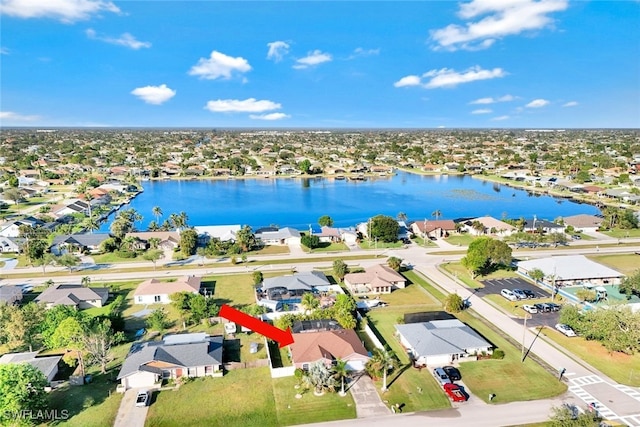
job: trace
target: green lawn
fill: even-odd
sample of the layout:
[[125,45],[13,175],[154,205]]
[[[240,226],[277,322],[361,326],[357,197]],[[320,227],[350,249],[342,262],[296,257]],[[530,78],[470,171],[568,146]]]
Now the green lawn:
[[285,245],[266,245],[260,249],[252,251],[245,253],[249,256],[256,255],[269,255],[282,254],[286,254],[290,253],[289,247]]
[[[389,308],[393,308],[401,306],[412,306],[417,308],[422,305],[433,305],[438,303],[431,298],[417,285],[409,285],[403,289],[394,290],[391,294],[386,294],[380,295],[380,300],[381,300],[389,304],[389,307],[383,308],[377,308],[374,310],[384,310]],[[371,294],[370,297],[374,297]]]
[[[338,393],[326,393],[321,396],[315,396],[313,391],[306,391],[302,394],[302,398],[298,399],[294,396],[301,390],[293,388],[297,383],[296,377],[287,377],[285,378],[273,379],[273,390],[277,415],[278,425],[282,426],[331,421],[336,420],[356,418],[355,404],[349,392],[345,397],[340,397]],[[237,424],[244,426],[245,424]]]
[[602,233],[609,236],[616,238],[636,237],[640,237],[640,229],[624,229],[626,230],[620,229],[612,229],[614,230],[603,231]]
[[445,241],[453,245],[463,246],[467,246],[477,237],[467,234],[455,234],[457,235],[452,235],[446,238]]
[[408,412],[443,409],[450,408],[451,404],[441,387],[433,377],[428,369],[419,370],[407,364],[397,370],[397,374],[392,373],[388,379],[388,390],[383,393],[380,391],[382,386],[382,380],[378,380],[374,382],[382,400],[388,402],[389,405],[404,404],[403,412]]
[[640,255],[632,254],[616,254],[612,255],[591,255],[587,256],[594,261],[605,265],[627,275],[635,273],[640,267]]
[[[141,257],[143,256],[137,256],[133,258],[123,258],[116,255],[116,253],[106,253],[102,254],[91,255],[91,256],[96,264],[110,264],[117,263],[140,262],[149,262]],[[161,263],[165,258],[161,258],[157,263]]]
[[640,386],[640,354],[628,355],[621,353],[611,353],[602,345],[596,341],[588,341],[580,337],[567,337],[553,329],[543,328],[542,334],[578,356],[578,357],[613,379],[617,382],[628,385],[638,387]]
[[262,427],[280,425],[277,415],[272,382],[268,368],[259,368],[255,369],[241,369],[230,371],[221,378],[198,378],[183,385],[176,391],[161,391],[154,394],[145,425],[149,427],[162,426],[224,426]]
[[389,243],[380,241],[374,241],[364,240],[358,244],[363,249],[381,249],[396,248],[400,248],[405,245],[400,241],[393,242]]
[[425,247],[437,247],[437,244],[436,244],[432,241],[429,239],[424,240],[422,237],[416,236],[412,238],[412,242],[413,241],[419,245]]
[[493,403],[502,403],[532,400],[554,397],[566,391],[566,385],[558,381],[556,376],[547,371],[532,359],[527,358],[523,364],[521,360],[521,349],[513,345],[494,330],[468,312],[457,313],[458,318],[478,332],[495,346],[505,352],[505,358],[501,360],[484,360],[460,363],[460,369],[464,381],[474,395],[487,402],[489,393],[496,393]]
[[[349,249],[346,244],[341,242],[337,243],[321,242],[319,247],[310,250],[311,253],[326,252],[348,251]],[[303,246],[303,248],[308,250],[309,249]]]
[[213,290],[214,297],[218,305],[227,304],[233,305],[237,308],[255,303],[255,294],[251,274],[237,274],[233,275],[224,275],[203,277],[202,286]]

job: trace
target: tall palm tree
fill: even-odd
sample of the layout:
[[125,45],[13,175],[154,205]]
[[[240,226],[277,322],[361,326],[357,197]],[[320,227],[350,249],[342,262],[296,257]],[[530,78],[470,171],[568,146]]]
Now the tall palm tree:
[[438,209],[437,209],[431,213],[431,216],[438,220],[442,215],[441,211]]
[[160,221],[160,217],[164,216],[163,215],[163,212],[160,206],[155,206],[152,208],[152,212],[156,220],[157,225]]
[[301,300],[301,305],[307,310],[312,310],[318,307],[319,305],[319,301],[312,293],[308,292],[303,295],[303,296]]
[[338,358],[333,368],[333,375],[335,379],[341,381],[341,390],[340,394],[345,396],[345,378],[347,378],[349,374],[347,367],[347,362]]
[[369,361],[367,362],[368,372],[376,374],[376,376],[382,374],[383,378],[383,385],[381,389],[383,391],[387,391],[387,376],[390,370],[397,368],[398,364],[393,352],[389,350],[376,348],[373,355]]

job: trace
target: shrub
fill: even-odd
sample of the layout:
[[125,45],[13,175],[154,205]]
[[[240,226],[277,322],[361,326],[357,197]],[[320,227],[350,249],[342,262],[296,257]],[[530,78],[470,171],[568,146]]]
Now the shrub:
[[503,359],[505,356],[505,354],[503,350],[499,349],[495,349],[492,354],[491,357],[493,359]]
[[117,250],[115,253],[117,257],[121,258],[132,259],[130,258],[134,258],[138,255],[135,252],[126,250]]

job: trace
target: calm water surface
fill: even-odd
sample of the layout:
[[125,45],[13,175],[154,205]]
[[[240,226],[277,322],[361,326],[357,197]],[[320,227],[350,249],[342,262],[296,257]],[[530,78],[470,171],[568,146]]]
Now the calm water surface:
[[[322,215],[330,215],[339,227],[353,226],[377,214],[394,216],[403,211],[410,220],[434,219],[431,214],[438,209],[442,214],[442,218],[451,219],[489,215],[498,218],[505,216],[509,218],[530,217],[552,220],[559,216],[601,213],[596,207],[547,196],[531,195],[525,191],[464,176],[424,176],[400,172],[395,176],[387,178],[370,178],[365,181],[336,180],[327,178],[232,179],[228,180],[152,181],[143,182],[144,191],[127,206],[135,209],[145,218],[137,227],[142,230],[146,229],[149,222],[155,219],[152,213],[153,206],[160,206],[164,214],[161,222],[171,214],[186,211],[191,225],[247,224],[254,228],[274,224],[302,229],[306,229]],[[101,230],[108,231],[108,221]]]

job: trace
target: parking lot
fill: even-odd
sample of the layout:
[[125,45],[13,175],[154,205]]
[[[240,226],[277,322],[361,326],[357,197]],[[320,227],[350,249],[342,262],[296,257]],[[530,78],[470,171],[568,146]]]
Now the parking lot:
[[[551,293],[521,278],[513,278],[495,279],[483,281],[484,288],[476,290],[476,294],[482,297],[486,295],[495,294],[500,295],[501,289],[507,289],[511,290],[515,289],[530,290],[537,296],[533,299],[521,300],[514,304],[520,305],[528,304],[532,305],[538,302],[538,299],[545,298],[551,298]],[[541,312],[533,314],[528,314],[527,327],[547,326],[553,328],[557,322],[558,324],[559,312]],[[517,319],[521,323],[525,321],[522,319]],[[522,313],[523,317],[525,313],[523,309]]]

